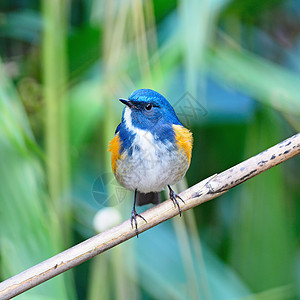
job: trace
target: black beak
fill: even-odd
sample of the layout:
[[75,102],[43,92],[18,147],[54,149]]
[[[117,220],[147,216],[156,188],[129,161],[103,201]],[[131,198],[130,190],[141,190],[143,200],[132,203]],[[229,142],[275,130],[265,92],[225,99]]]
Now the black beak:
[[134,107],[134,104],[132,103],[133,102],[127,99],[120,98],[119,101],[120,101],[124,104],[130,108]]

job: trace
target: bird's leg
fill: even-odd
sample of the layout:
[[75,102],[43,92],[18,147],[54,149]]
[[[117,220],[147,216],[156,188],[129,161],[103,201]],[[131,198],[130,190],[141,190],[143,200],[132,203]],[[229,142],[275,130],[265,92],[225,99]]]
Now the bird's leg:
[[170,185],[168,185],[169,190],[169,194],[170,198],[172,201],[175,207],[176,207],[177,204],[177,208],[178,206],[180,216],[181,216],[181,212],[182,212],[178,202],[176,198],[178,197],[183,203],[185,203],[183,199],[173,191]]
[[137,190],[135,190],[134,201],[133,208],[131,214],[131,225],[133,229],[133,221],[135,222],[136,234],[137,238],[138,236],[137,222],[136,217],[139,216],[141,218],[147,223],[146,219],[142,216],[136,212],[135,207],[137,199]]

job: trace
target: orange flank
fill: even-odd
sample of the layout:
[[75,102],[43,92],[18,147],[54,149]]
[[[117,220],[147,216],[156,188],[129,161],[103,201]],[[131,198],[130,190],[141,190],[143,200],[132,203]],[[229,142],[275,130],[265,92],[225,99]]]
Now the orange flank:
[[110,141],[108,151],[110,151],[112,154],[111,159],[112,163],[112,167],[114,174],[116,170],[116,168],[117,160],[121,157],[120,152],[119,153],[121,143],[119,135],[119,133],[117,133],[114,138]]
[[183,150],[186,154],[188,159],[188,163],[190,164],[192,152],[193,139],[192,134],[189,130],[180,125],[173,125],[173,129],[175,133],[176,142],[179,148],[179,149]]

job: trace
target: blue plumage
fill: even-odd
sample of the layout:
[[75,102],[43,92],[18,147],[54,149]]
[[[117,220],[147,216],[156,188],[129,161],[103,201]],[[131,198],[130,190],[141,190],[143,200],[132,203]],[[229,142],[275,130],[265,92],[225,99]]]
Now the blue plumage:
[[[135,107],[134,114],[132,114],[132,125],[136,128],[143,130],[146,130],[152,133],[156,140],[165,143],[169,142],[173,144],[175,143],[175,135],[172,125],[182,125],[177,117],[173,108],[167,100],[160,94],[150,89],[141,89],[132,93],[128,99],[132,104]],[[125,149],[130,149],[135,136],[135,133],[126,127],[124,116],[126,108],[125,106],[122,117],[122,121],[117,128],[116,132],[119,132],[122,143],[121,153]],[[152,109],[150,110],[145,109],[145,104],[152,103]],[[129,154],[131,156],[131,150]]]

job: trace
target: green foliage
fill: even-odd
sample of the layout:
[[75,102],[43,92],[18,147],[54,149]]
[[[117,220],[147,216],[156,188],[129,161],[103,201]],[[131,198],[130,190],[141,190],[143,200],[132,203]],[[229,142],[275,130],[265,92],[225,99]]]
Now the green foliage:
[[[41,162],[37,159],[36,154],[27,142],[30,140],[32,144],[36,144],[28,125],[28,121],[20,101],[12,85],[7,81],[1,64],[0,104],[1,110],[0,133],[0,148],[1,156],[0,171],[1,175],[0,186],[1,211],[0,228],[1,277],[6,278],[18,273],[50,257],[63,249],[60,228],[52,207],[49,202],[46,190],[45,174]],[[70,282],[64,282],[64,276],[56,278],[21,297],[25,299],[35,298],[44,299],[66,299],[68,294],[71,300],[73,293]]]
[[[117,184],[103,179],[111,172],[107,146],[121,117],[122,107],[116,99],[127,96],[137,88],[153,88],[166,96],[193,132],[195,139],[192,164],[186,178],[189,185],[196,183],[272,146],[300,130],[299,67],[299,22],[296,17],[300,7],[297,1],[220,0],[142,1],[101,1],[97,0],[63,1],[43,1],[40,8],[35,1],[20,0],[0,2],[0,89],[0,280],[6,279],[94,234],[93,218],[98,210],[115,202],[106,202],[119,192]],[[20,299],[202,299],[207,300],[240,299],[295,299],[299,295],[299,265],[298,261],[300,224],[299,217],[299,157],[260,175],[229,192],[220,198],[186,213],[182,219],[176,218],[92,260],[73,270],[21,295]],[[129,218],[132,196],[129,191],[115,207],[125,219]],[[104,180],[97,202],[93,197],[92,190],[97,177]],[[178,186],[179,191],[187,187],[185,181]],[[281,23],[277,15],[287,16]]]

